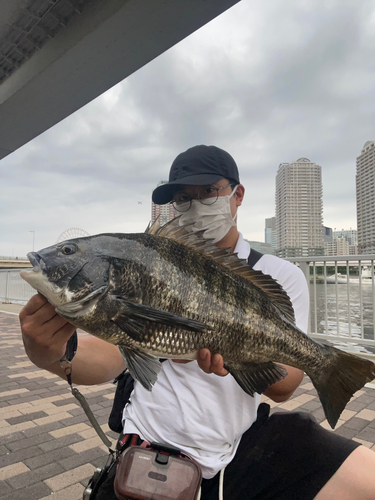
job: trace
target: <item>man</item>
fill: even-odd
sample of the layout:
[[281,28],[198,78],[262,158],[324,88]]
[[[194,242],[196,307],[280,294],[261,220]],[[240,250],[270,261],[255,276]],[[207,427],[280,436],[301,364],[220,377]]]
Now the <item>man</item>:
[[[202,496],[204,500],[218,498],[219,471],[224,470],[224,498],[229,500],[242,499],[317,499],[364,500],[375,499],[375,454],[366,448],[322,428],[308,415],[291,413],[268,415],[269,405],[259,405],[261,396],[249,397],[225,370],[221,356],[202,349],[199,353],[197,362],[165,362],[153,390],[149,392],[136,382],[130,404],[124,409],[124,432],[137,434],[146,441],[156,441],[179,448],[197,460],[203,470]],[[153,192],[153,202],[160,204],[172,202],[181,215],[180,224],[188,224],[193,231],[205,230],[204,237],[213,238],[219,248],[229,248],[241,258],[251,257],[250,247],[243,239],[237,228],[237,211],[243,201],[245,190],[240,181],[237,167],[232,157],[226,152],[213,146],[196,146],[179,155],[172,164],[169,183],[160,186]],[[56,314],[53,307],[40,295],[35,295],[20,313],[21,324],[26,352],[35,364],[65,378],[59,362],[65,351],[66,343],[75,328]],[[116,347],[94,337],[80,338],[77,353],[73,361],[73,382],[80,384],[97,384],[112,380],[124,370],[124,362]],[[306,332],[308,313],[308,289],[303,275],[294,265],[270,255],[263,255],[253,267],[271,275],[284,287],[293,304],[297,325]],[[286,401],[302,381],[303,373],[298,369],[287,367],[288,374],[285,379],[270,387],[265,394],[276,402]],[[105,499],[116,498],[106,490]]]

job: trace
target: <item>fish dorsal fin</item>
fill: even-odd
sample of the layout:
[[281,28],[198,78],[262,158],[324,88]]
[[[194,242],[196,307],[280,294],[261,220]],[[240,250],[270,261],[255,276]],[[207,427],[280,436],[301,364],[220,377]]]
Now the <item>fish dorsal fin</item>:
[[160,216],[159,216],[154,220],[156,221],[152,222],[150,221],[145,231],[146,234],[156,234],[159,229],[160,229]]
[[225,266],[238,275],[247,279],[264,292],[271,298],[273,303],[280,313],[285,316],[288,321],[295,325],[294,310],[289,296],[278,282],[270,276],[254,269],[248,265],[247,260],[238,258],[237,254],[232,254],[228,248],[219,248],[209,240],[203,238],[204,231],[194,233],[191,229],[192,224],[184,226],[179,225],[179,216],[161,227],[157,220],[150,226],[146,230],[147,233],[173,240],[186,246],[196,251],[201,254],[209,257],[218,263]]

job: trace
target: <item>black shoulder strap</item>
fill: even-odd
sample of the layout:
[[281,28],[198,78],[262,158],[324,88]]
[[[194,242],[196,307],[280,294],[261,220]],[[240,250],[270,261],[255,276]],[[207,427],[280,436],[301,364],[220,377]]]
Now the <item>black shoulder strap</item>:
[[248,263],[251,267],[255,267],[254,266],[264,254],[253,249],[251,249],[250,254],[248,258]]
[[[125,406],[128,402],[134,387],[134,380],[130,374],[128,370],[124,370],[114,381],[117,385],[114,397],[112,409],[109,417],[108,424],[110,429],[117,433],[121,433],[123,428],[122,419],[123,411]],[[161,363],[167,360],[165,359],[160,359]]]

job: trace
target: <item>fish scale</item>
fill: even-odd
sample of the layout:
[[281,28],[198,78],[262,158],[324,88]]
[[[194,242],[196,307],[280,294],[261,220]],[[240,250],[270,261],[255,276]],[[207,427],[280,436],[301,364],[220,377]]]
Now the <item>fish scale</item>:
[[56,307],[56,311],[74,325],[106,341],[117,345],[132,376],[148,390],[156,383],[161,364],[158,358],[195,359],[199,349],[204,347],[223,356],[225,366],[244,391],[251,395],[264,392],[269,386],[283,379],[288,373],[280,363],[301,369],[309,375],[320,397],[328,421],[333,428],[345,406],[355,392],[375,377],[375,365],[371,362],[314,341],[295,326],[293,308],[289,298],[280,285],[269,276],[253,269],[227,250],[218,248],[199,234],[194,234],[187,228],[180,228],[178,219],[160,228],[153,226],[142,234],[104,234],[70,240],[27,255],[34,268],[30,271],[22,271],[21,276],[50,301]]

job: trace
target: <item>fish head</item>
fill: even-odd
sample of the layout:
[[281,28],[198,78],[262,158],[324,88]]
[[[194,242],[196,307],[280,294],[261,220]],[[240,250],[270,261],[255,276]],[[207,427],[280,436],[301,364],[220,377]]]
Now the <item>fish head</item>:
[[55,306],[57,311],[62,314],[81,309],[83,305],[98,297],[107,288],[108,282],[109,265],[108,260],[95,251],[91,237],[68,240],[35,252],[31,252],[26,255],[33,266],[32,270],[24,270],[20,272],[21,277],[35,289],[47,298],[49,302]]

